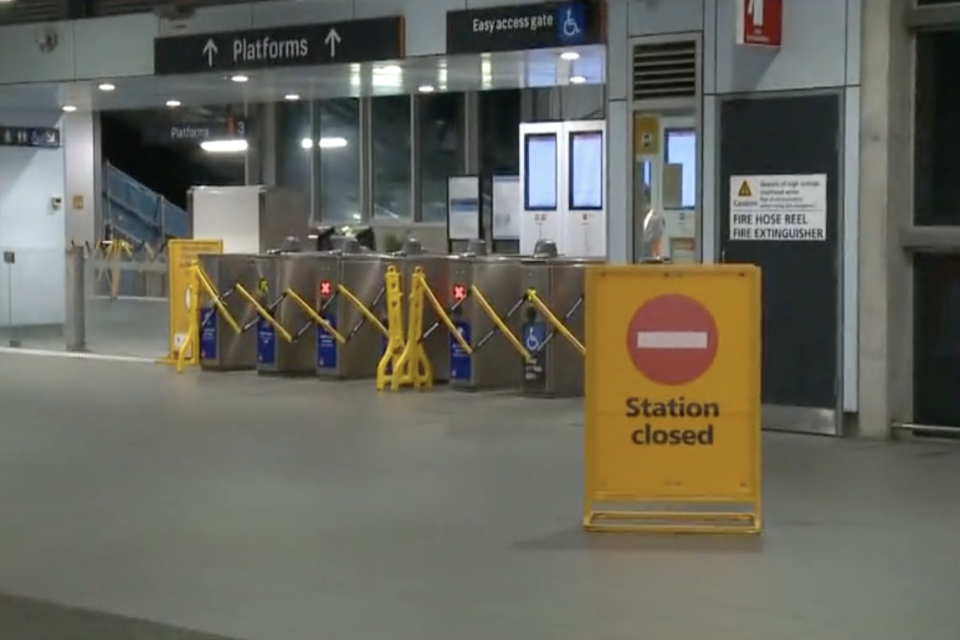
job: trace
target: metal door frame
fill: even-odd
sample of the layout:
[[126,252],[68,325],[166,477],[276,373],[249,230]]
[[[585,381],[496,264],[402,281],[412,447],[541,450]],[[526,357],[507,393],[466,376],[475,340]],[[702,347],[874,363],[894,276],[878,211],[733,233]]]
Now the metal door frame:
[[[721,127],[722,108],[725,103],[736,100],[763,100],[829,96],[837,98],[837,116],[838,122],[836,146],[838,174],[837,209],[837,225],[834,231],[838,240],[834,268],[838,278],[837,295],[835,301],[837,308],[837,325],[835,329],[837,355],[834,376],[835,404],[833,408],[816,408],[781,405],[763,405],[763,424],[768,422],[786,425],[771,430],[838,436],[843,435],[844,417],[843,389],[844,371],[844,328],[846,320],[844,312],[845,285],[843,257],[846,252],[844,229],[845,223],[845,168],[843,158],[845,134],[845,107],[846,99],[844,87],[824,89],[751,92],[745,92],[717,95],[713,126],[717,138],[714,145],[713,167],[719,176],[723,135]],[[714,249],[717,256],[721,255],[722,234],[719,216],[714,225]],[[716,180],[714,186],[715,215],[725,208],[720,199],[721,180]]]

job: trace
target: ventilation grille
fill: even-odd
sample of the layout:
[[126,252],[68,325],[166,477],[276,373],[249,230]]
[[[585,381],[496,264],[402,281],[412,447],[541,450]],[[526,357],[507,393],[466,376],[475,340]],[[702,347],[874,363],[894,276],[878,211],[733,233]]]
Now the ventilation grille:
[[695,97],[697,92],[697,42],[692,41],[677,41],[635,45],[633,49],[633,97],[634,101],[647,100]]
[[65,18],[64,3],[60,0],[29,0],[24,2],[15,2],[0,4],[0,24],[8,25],[59,20]]
[[167,6],[172,7],[180,6],[184,8],[195,8],[256,2],[268,0],[96,0],[96,13],[100,16],[105,16],[151,12],[157,7]]

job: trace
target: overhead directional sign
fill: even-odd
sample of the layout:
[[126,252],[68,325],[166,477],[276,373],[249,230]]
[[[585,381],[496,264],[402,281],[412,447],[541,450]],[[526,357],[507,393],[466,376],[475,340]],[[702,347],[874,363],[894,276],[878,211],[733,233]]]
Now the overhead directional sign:
[[60,129],[48,127],[38,127],[4,126],[0,125],[0,146],[11,147],[56,148],[61,147],[61,136]]
[[232,71],[392,60],[404,57],[404,24],[402,16],[322,24],[302,25],[276,28],[159,38],[154,41],[154,71],[156,75],[190,74],[217,71]]
[[565,2],[541,3],[451,12],[447,12],[446,53],[451,54],[462,54],[575,46],[602,43],[604,39],[603,2],[582,0]]

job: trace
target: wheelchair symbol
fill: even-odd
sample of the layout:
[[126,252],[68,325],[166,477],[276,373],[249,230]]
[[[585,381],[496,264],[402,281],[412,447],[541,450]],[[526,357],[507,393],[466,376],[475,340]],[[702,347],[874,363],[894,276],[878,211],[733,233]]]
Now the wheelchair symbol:
[[564,36],[570,38],[579,35],[581,30],[580,26],[574,16],[572,7],[566,10],[566,16],[562,26]]
[[542,346],[542,341],[537,326],[530,326],[525,337],[524,344],[527,350],[533,352],[538,352]]

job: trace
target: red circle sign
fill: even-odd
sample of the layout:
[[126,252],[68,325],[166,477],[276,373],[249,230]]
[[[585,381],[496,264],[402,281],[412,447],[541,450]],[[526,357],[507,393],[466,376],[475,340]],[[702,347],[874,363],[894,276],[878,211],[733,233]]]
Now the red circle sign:
[[635,312],[629,324],[626,339],[627,350],[634,365],[642,374],[652,381],[664,385],[680,385],[692,382],[704,374],[711,366],[716,356],[718,343],[718,330],[712,314],[699,302],[686,296],[672,294],[659,296],[648,301]]

